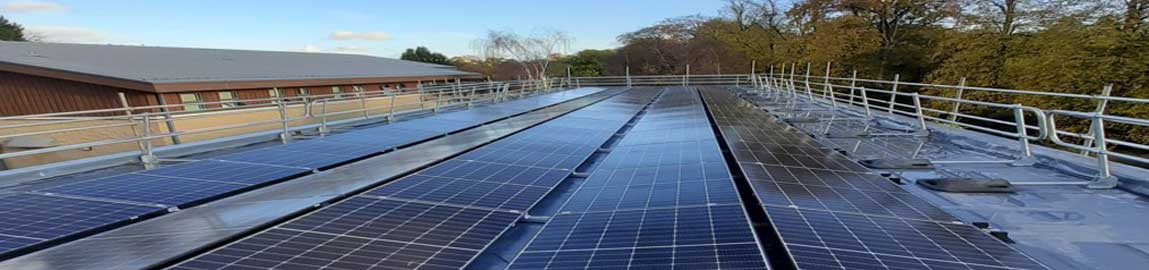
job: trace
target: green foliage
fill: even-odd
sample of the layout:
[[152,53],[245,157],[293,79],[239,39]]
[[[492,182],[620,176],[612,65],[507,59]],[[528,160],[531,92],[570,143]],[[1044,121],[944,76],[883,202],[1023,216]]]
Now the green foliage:
[[572,55],[566,56],[560,59],[561,63],[569,67],[572,76],[580,77],[601,76],[606,75],[606,66],[605,61],[607,57],[611,56],[614,52],[610,50],[584,50]]
[[425,47],[420,46],[414,49],[408,49],[401,55],[400,59],[404,60],[446,65],[452,65],[452,63],[445,55],[431,51]]
[[27,40],[24,34],[24,28],[20,25],[14,22],[8,20],[2,16],[0,16],[0,40],[7,41],[27,41]]

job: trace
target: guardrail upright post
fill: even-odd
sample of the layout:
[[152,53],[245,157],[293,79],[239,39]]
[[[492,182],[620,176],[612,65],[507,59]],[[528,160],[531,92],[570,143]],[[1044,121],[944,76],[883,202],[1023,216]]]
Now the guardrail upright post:
[[[1109,97],[1113,89],[1113,84],[1109,83],[1104,87],[1100,97],[1094,96],[1094,98],[1097,102],[1097,106],[1095,110],[1096,113],[1104,114],[1109,100],[1105,97]],[[1092,136],[1085,138],[1084,147],[1092,147],[1094,142]],[[1095,131],[1091,125],[1089,132],[1085,133],[1088,135],[1092,135]],[[1081,155],[1088,155],[1088,151],[1081,151]]]
[[286,105],[283,99],[280,97],[278,104],[277,102],[279,114],[281,126],[281,130],[280,137],[281,142],[285,144],[291,142],[291,136],[289,132],[288,114]]
[[762,89],[764,91],[768,91],[775,87],[773,82],[775,74],[775,65],[771,65],[769,70],[769,74],[767,78],[764,80],[765,84]]
[[951,121],[957,121],[958,115],[960,109],[961,101],[963,97],[964,90],[966,86],[966,79],[967,78],[963,77],[960,79],[960,83],[955,95],[955,99],[958,101],[955,101],[948,118]]
[[630,70],[629,66],[626,66],[625,71],[626,81],[626,85],[628,88],[632,87],[632,80],[630,74]]
[[390,102],[388,103],[390,103],[388,107],[388,113],[386,119],[387,123],[392,123],[394,120],[394,114],[396,109],[396,105],[395,105],[398,94],[401,92],[397,91],[395,93],[391,93]]
[[1019,159],[1010,164],[1014,166],[1030,166],[1036,164],[1036,160],[1032,154],[1031,146],[1029,142],[1027,126],[1025,121],[1023,107],[1021,104],[1014,104],[1012,109],[1014,115],[1017,132],[1017,136],[1020,144],[1019,155]]
[[424,109],[425,107],[425,96],[424,98],[425,91],[424,86],[420,83],[416,85],[418,96],[417,94],[419,105],[420,105],[420,109]]
[[892,87],[892,92],[891,96],[889,100],[888,109],[888,113],[893,113],[895,108],[896,99],[899,85],[900,78],[900,74],[895,74],[895,76]]
[[810,78],[812,65],[811,61],[807,63],[807,68],[805,76],[805,86],[808,98],[812,103],[814,100],[814,98],[810,84]]
[[363,113],[363,118],[368,120],[370,116],[369,111],[367,108],[366,99],[366,92],[364,88],[357,86],[354,87],[358,89],[358,90],[361,108],[361,109]]
[[476,88],[477,87],[473,86],[472,85],[471,90],[468,96],[468,102],[466,106],[467,108],[471,108],[473,107],[473,103],[475,98]]
[[920,94],[915,92],[912,95],[915,111],[915,115],[917,119],[919,128],[919,132],[923,135],[929,134],[928,127],[926,124],[924,112],[923,108],[921,103]]
[[824,98],[828,97],[832,103],[836,108],[836,103],[833,99],[833,93],[832,95],[833,88],[830,83],[831,69],[831,62],[828,61],[826,65],[823,90],[824,91],[823,96]]
[[1108,156],[1107,144],[1105,135],[1103,114],[1099,113],[1094,113],[1092,121],[1092,128],[1094,131],[1093,138],[1095,145],[1094,147],[1098,164],[1098,177],[1088,185],[1089,188],[1104,189],[1115,188],[1118,184],[1118,179],[1111,174],[1110,166]]
[[849,105],[854,106],[855,104],[854,99],[855,101],[855,93],[857,78],[857,71],[856,69],[852,71],[852,73],[850,85],[850,91],[848,97],[849,98],[848,103]]
[[323,101],[322,99],[320,125],[318,129],[318,132],[321,137],[325,136],[330,131],[328,125],[327,105],[329,100],[325,99]]
[[864,109],[867,117],[872,117],[871,107],[869,103],[867,91],[866,87],[860,87],[859,90]]
[[[125,94],[122,92],[117,92],[118,96],[121,102],[124,112],[127,117],[129,121],[133,123],[132,132],[134,137],[141,137],[140,131],[136,130],[135,125],[135,119],[132,112],[131,107],[127,99]],[[142,154],[145,147],[143,141],[137,141],[137,144],[140,149]]]
[[144,163],[146,169],[152,169],[159,162],[159,158],[154,155],[153,148],[151,126],[151,117],[145,114],[142,118],[143,126],[143,136],[140,160]]
[[688,64],[686,64],[685,69],[685,74],[683,78],[682,83],[683,87],[684,87],[688,86],[689,82],[690,70],[690,65]]
[[787,86],[789,87],[791,98],[795,98],[799,95],[797,95],[797,91],[795,83],[796,69],[796,62],[792,63],[791,64],[790,75]]

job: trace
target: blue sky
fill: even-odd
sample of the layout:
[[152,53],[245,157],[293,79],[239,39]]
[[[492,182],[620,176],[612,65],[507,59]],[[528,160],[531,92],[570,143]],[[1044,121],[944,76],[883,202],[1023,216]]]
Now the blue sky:
[[82,1],[18,1],[0,0],[0,13],[49,41],[68,42],[295,51],[338,51],[396,57],[406,48],[422,45],[451,56],[474,54],[471,43],[490,29],[514,31],[523,34],[546,30],[564,30],[576,38],[571,50],[612,48],[618,45],[615,39],[617,35],[651,25],[663,19],[691,15],[716,15],[724,2],[719,0],[573,0],[562,1],[540,0],[397,0],[310,1],[293,0],[277,1],[223,1],[209,0],[161,1],[96,0]]

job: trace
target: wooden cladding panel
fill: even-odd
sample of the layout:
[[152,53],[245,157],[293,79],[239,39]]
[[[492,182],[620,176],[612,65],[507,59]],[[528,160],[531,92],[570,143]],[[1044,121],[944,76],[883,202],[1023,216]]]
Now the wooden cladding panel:
[[153,94],[126,89],[100,85],[78,82],[7,72],[0,72],[0,116],[7,116],[104,109],[123,107],[117,93],[122,92],[126,94],[129,102],[132,106],[144,106],[156,104]]

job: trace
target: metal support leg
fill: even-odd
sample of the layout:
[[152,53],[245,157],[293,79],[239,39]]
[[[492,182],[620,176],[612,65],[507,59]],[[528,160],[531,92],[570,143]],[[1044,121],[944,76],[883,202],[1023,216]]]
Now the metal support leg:
[[1098,176],[1086,187],[1097,189],[1109,189],[1118,186],[1118,179],[1114,176],[1111,173],[1104,127],[1104,120],[1100,113],[1094,115],[1092,122],[1092,128],[1095,132],[1093,137],[1095,145],[1095,151],[1098,164]]
[[151,125],[152,125],[150,116],[145,115],[141,118],[143,127],[142,132],[143,139],[140,144],[141,150],[140,160],[144,165],[146,169],[152,169],[155,165],[159,163],[159,158],[154,155],[153,149]]
[[1014,166],[1031,166],[1037,163],[1037,159],[1033,156],[1028,136],[1028,132],[1024,116],[1024,112],[1021,104],[1015,104],[1013,110],[1017,132],[1017,136],[1020,144],[1019,155],[1019,159],[1010,164]]
[[289,132],[288,114],[286,105],[284,101],[280,98],[280,102],[277,103],[279,112],[281,126],[281,130],[280,137],[281,142],[285,144],[291,142],[291,136]]

